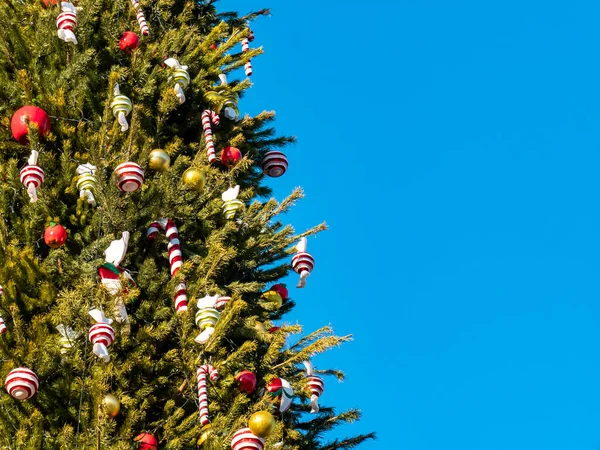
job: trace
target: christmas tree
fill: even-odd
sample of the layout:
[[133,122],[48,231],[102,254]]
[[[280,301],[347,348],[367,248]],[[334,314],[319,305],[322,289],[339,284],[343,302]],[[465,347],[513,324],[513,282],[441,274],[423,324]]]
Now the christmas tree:
[[74,4],[52,0],[5,0],[0,11],[0,256],[0,326],[1,372],[7,389],[0,396],[0,448],[17,449],[263,449],[350,449],[373,436],[365,435],[329,442],[325,434],[335,426],[358,419],[358,410],[336,414],[332,408],[317,406],[327,380],[344,377],[338,370],[313,370],[310,358],[350,339],[333,335],[328,326],[302,337],[300,325],[274,325],[295,306],[289,289],[278,281],[292,270],[299,274],[298,288],[305,286],[315,262],[305,239],[326,228],[322,224],[298,234],[280,218],[303,194],[298,189],[280,203],[270,197],[269,178],[284,175],[288,162],[283,150],[294,138],[277,136],[272,127],[274,112],[264,112],[255,117],[241,114],[244,91],[251,86],[252,60],[263,52],[254,43],[250,24],[268,10],[248,14],[218,13],[210,0],[80,0]]

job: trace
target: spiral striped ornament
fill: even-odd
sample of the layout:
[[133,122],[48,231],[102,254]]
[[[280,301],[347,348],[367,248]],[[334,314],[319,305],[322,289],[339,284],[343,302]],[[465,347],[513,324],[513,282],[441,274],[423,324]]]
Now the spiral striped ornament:
[[56,24],[58,31],[58,37],[63,41],[77,44],[77,40],[74,31],[77,25],[76,11],[75,6],[67,2],[62,2],[61,5],[62,11],[57,18]]
[[197,371],[199,406],[199,411],[201,424],[204,426],[208,425],[210,421],[208,417],[208,403],[207,382],[206,378],[208,374],[212,382],[216,381],[219,375],[217,370],[211,364],[206,364],[199,367]]
[[86,197],[86,192],[89,192],[93,201],[94,195],[97,185],[97,181],[95,176],[89,173],[86,173],[79,176],[77,182],[77,188],[80,192],[80,197]]
[[33,165],[29,164],[20,170],[20,179],[22,184],[26,187],[32,203],[37,201],[37,188],[44,183],[44,178],[45,172],[37,165]]
[[95,323],[90,329],[88,335],[89,339],[92,344],[100,344],[106,347],[110,346],[114,341],[115,337],[115,333],[113,327],[106,323]]
[[[314,258],[309,253],[305,252],[298,252],[293,256],[292,261],[292,267],[294,271],[300,275],[301,279],[301,284],[305,279],[311,273],[314,267],[315,263]],[[304,287],[304,283],[302,286],[298,285],[298,287]]]
[[244,206],[243,202],[237,199],[232,199],[234,200],[229,200],[224,203],[223,207],[223,211],[226,219],[230,220],[234,218],[238,209],[239,209]]
[[4,293],[3,288],[0,284],[0,295],[3,295]]
[[276,178],[281,176],[287,171],[288,167],[288,161],[286,156],[284,153],[277,151],[271,151],[266,153],[261,163],[262,169],[264,174],[270,177]]
[[145,178],[143,168],[135,162],[126,162],[116,166],[115,173],[117,176],[117,184],[120,191],[127,192],[133,192],[138,190],[142,185]]
[[220,312],[216,308],[212,307],[202,308],[198,310],[195,316],[195,322],[202,332],[203,331],[208,328],[214,328],[216,324],[220,317]]
[[307,376],[307,385],[309,390],[311,394],[311,413],[315,413],[319,411],[318,399],[324,391],[324,383],[321,377],[315,375]]
[[5,334],[7,333],[7,329],[6,325],[2,316],[0,314],[0,334]]
[[[243,53],[245,53],[249,51],[249,42],[250,40],[254,40],[254,35],[251,30],[250,33],[249,38],[246,38],[242,40],[242,49]],[[250,77],[253,73],[251,60],[249,60],[245,65],[244,67],[246,76]],[[250,35],[251,37],[253,39],[250,39]]]
[[[161,219],[152,223],[147,231],[147,239],[154,240],[160,231],[165,232],[168,242],[168,248],[170,267],[170,272],[173,279],[183,264],[180,242],[178,234],[178,230],[174,222],[169,219]],[[185,283],[183,282],[176,286],[174,300],[176,312],[181,313],[188,310],[188,306],[187,289]]]
[[219,125],[220,121],[219,115],[215,112],[211,110],[206,110],[201,114],[202,123],[206,144],[206,148],[208,160],[211,164],[216,161],[216,157],[212,131],[211,122],[215,125]]
[[264,439],[254,435],[249,428],[244,428],[237,431],[233,436],[231,446],[232,450],[264,450]]
[[38,390],[39,386],[39,381],[37,375],[31,370],[27,368],[17,368],[10,371],[5,381],[5,386],[10,395],[17,400],[25,400],[34,396]]
[[126,132],[129,127],[126,118],[131,112],[133,108],[132,102],[127,96],[120,94],[114,96],[113,100],[110,106],[113,113],[114,117],[118,119],[119,124],[121,124],[121,131]]
[[149,28],[142,10],[141,9],[137,0],[131,0],[132,6],[133,6],[135,11],[136,11],[136,15],[137,19],[142,35],[147,36],[149,35]]
[[190,82],[190,76],[187,70],[180,68],[174,70],[172,77],[175,82],[176,83],[181,85],[182,89],[186,89]]
[[246,38],[242,40],[242,50],[244,53],[248,51],[249,51],[249,40],[250,39]]
[[219,296],[215,304],[215,308],[217,309],[221,309],[225,307],[231,300],[231,297],[227,296]]

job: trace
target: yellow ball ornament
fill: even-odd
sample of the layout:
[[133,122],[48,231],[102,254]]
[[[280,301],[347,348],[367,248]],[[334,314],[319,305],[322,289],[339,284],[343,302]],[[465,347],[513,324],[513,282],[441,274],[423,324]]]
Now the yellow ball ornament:
[[275,428],[276,424],[275,418],[269,412],[265,411],[260,411],[253,414],[250,418],[248,425],[252,433],[256,436],[263,438],[265,438],[273,432]]
[[104,398],[102,402],[104,409],[109,416],[113,417],[117,416],[120,410],[120,401],[114,395],[108,394]]
[[183,174],[182,179],[183,184],[188,188],[197,191],[199,191],[203,189],[206,183],[206,178],[204,173],[197,168],[191,167],[186,170]]
[[277,310],[282,307],[283,300],[280,294],[275,291],[270,290],[265,292],[261,295],[261,299],[266,302],[265,308],[271,310]]
[[167,170],[170,166],[170,156],[163,150],[159,149],[155,149],[150,152],[149,157],[149,165],[150,169],[160,171]]

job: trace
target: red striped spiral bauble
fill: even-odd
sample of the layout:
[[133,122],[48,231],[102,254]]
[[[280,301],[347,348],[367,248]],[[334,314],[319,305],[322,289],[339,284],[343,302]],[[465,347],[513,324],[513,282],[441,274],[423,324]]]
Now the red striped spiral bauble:
[[104,323],[97,323],[91,327],[88,334],[90,342],[93,344],[102,344],[107,347],[111,345],[114,341],[115,337],[115,332],[111,325]]
[[7,390],[11,396],[19,400],[25,400],[35,395],[39,386],[39,381],[37,375],[31,370],[27,368],[16,368],[11,371],[6,378],[5,385]]
[[266,153],[261,163],[263,172],[267,176],[275,178],[282,176],[286,172],[288,168],[288,162],[287,158],[284,153],[277,151],[271,151]]
[[144,179],[144,173],[142,167],[133,162],[126,162],[119,165],[115,170],[115,172],[118,178],[118,186],[121,191],[128,192],[133,192],[137,190],[142,186]]
[[301,274],[304,272],[312,272],[315,262],[313,256],[306,252],[299,252],[294,255],[292,259],[292,268],[296,273]]
[[244,428],[239,430],[235,433],[233,437],[231,446],[232,450],[264,450],[264,439],[261,438],[254,435],[249,428]]
[[21,169],[20,174],[20,179],[22,184],[27,187],[32,183],[36,189],[44,182],[44,177],[45,173],[39,166],[35,165],[27,165]]

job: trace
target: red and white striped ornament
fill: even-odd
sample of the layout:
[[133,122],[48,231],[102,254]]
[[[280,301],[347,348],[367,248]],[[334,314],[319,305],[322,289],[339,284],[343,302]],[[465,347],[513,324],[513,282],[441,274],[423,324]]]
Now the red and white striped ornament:
[[77,40],[73,30],[74,30],[77,25],[76,7],[72,3],[66,2],[61,2],[61,8],[62,12],[58,15],[56,23],[58,30],[58,37],[65,42],[70,42],[77,45]]
[[275,178],[282,176],[286,172],[288,168],[288,161],[286,156],[284,153],[277,151],[271,151],[266,153],[261,163],[263,172],[267,176]]
[[94,309],[88,312],[89,314],[97,323],[91,327],[88,333],[89,340],[93,345],[93,353],[106,362],[110,362],[110,356],[107,348],[114,342],[115,336],[115,332],[111,325],[113,320],[105,317],[102,311]]
[[302,237],[296,247],[297,253],[293,256],[292,261],[292,267],[294,271],[300,275],[300,279],[298,285],[297,283],[297,288],[304,288],[306,283],[306,278],[309,276],[313,269],[315,264],[314,258],[310,254],[306,252],[307,239]]
[[[246,76],[252,76],[253,72],[253,70],[251,60],[250,60],[245,63],[244,68]],[[249,51],[249,39],[245,38],[242,42],[242,50],[244,53]]]
[[214,306],[217,309],[221,309],[225,307],[231,300],[231,297],[227,296],[219,296]]
[[124,192],[133,192],[138,190],[143,184],[145,177],[142,167],[136,163],[132,162],[126,162],[116,166],[115,173],[118,177],[117,184],[119,189]]
[[[175,224],[172,220],[164,218],[152,223],[147,231],[147,239],[154,240],[160,231],[165,232],[168,242],[168,248],[170,267],[170,272],[173,279],[183,264],[180,242],[178,234],[178,230]],[[176,286],[175,291],[175,296],[174,300],[176,312],[181,313],[188,310],[188,306],[187,289],[185,283],[183,282]]]
[[282,378],[275,378],[269,382],[266,388],[269,393],[273,396],[279,400],[279,412],[282,413],[286,412],[291,406],[292,404],[294,392],[292,387],[290,383],[286,380]]
[[199,402],[199,411],[201,424],[204,426],[209,424],[211,422],[208,418],[208,405],[207,382],[206,378],[208,374],[212,382],[216,381],[219,375],[217,370],[211,364],[206,364],[199,367],[197,371],[198,390]]
[[324,383],[321,377],[314,374],[314,369],[312,363],[309,361],[302,362],[305,366],[307,374],[307,386],[311,394],[311,413],[315,413],[319,412],[318,400],[324,391]]
[[37,202],[37,188],[43,184],[45,174],[42,168],[37,165],[37,161],[39,153],[35,150],[32,150],[30,157],[28,160],[28,165],[23,167],[20,171],[20,181],[27,189],[28,194],[32,203]]
[[4,321],[3,317],[0,314],[0,334],[6,334],[7,332],[7,328]]
[[254,435],[249,428],[244,428],[237,431],[233,436],[231,446],[232,450],[264,450],[264,439]]
[[211,125],[211,121],[215,125],[219,125],[220,121],[219,115],[215,112],[211,110],[204,110],[201,116],[206,145],[207,156],[209,162],[212,163],[216,161],[216,154],[213,139],[213,134]]
[[136,11],[136,15],[137,19],[142,35],[147,36],[149,35],[149,28],[142,10],[140,7],[139,2],[136,0],[131,0],[132,6],[133,6],[135,11]]
[[27,368],[17,368],[10,371],[5,381],[5,387],[11,396],[18,400],[25,400],[31,398],[37,393],[39,386],[39,381],[37,375],[31,370]]

